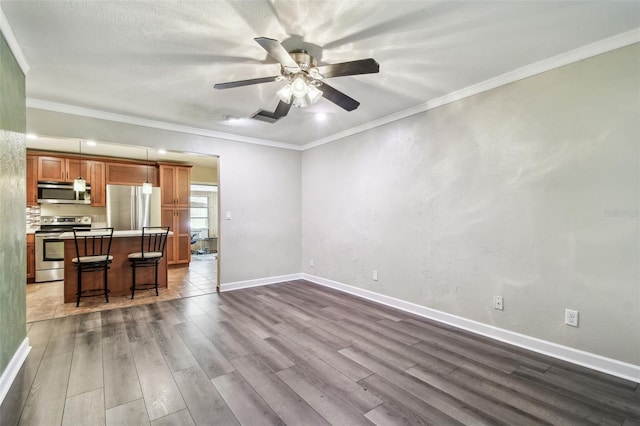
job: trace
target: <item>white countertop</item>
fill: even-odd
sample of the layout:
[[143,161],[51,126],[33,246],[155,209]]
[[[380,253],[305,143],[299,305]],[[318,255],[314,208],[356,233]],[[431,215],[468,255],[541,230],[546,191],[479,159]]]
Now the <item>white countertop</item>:
[[[113,231],[113,238],[126,237],[138,237],[142,235],[142,230],[122,230],[118,231]],[[63,239],[73,239],[74,237],[73,232],[66,232],[62,234],[61,233],[60,238]],[[173,235],[173,231],[169,231],[169,235]]]

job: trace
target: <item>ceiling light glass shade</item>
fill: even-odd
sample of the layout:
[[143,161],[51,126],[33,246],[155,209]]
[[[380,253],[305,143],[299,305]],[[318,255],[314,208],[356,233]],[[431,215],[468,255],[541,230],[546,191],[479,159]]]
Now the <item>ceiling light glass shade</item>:
[[309,105],[306,95],[302,97],[294,97],[293,103],[293,107],[294,106],[298,108],[303,108]]
[[308,88],[308,93],[307,93],[309,101],[312,104],[318,101],[322,96],[323,92],[318,89],[317,88],[317,87],[313,85],[309,85]]
[[302,77],[297,77],[293,82],[291,85],[292,93],[296,98],[301,98],[305,96],[307,94],[308,90],[308,86],[307,84]]
[[284,86],[284,87],[277,91],[277,95],[280,99],[281,100],[286,103],[290,103],[292,95],[292,89],[291,84],[288,84]]
[[148,182],[146,182],[142,184],[142,193],[145,194],[152,194],[152,184]]
[[77,192],[85,192],[86,190],[86,180],[84,180],[80,175],[78,178],[74,179],[73,186],[74,191]]

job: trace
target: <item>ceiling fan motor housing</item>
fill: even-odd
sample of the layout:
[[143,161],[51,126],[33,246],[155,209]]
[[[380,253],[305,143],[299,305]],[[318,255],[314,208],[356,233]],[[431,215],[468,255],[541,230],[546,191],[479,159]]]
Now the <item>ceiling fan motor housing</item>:
[[301,70],[306,71],[312,68],[317,67],[317,63],[316,59],[312,56],[305,50],[294,50],[289,53],[294,60],[299,66]]

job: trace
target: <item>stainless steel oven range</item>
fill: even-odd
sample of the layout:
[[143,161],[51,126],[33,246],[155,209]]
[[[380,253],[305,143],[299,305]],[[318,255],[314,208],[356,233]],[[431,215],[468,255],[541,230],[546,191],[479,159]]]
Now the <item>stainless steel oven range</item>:
[[35,256],[36,269],[35,278],[36,283],[42,282],[64,280],[64,239],[60,238],[61,234],[72,231],[73,228],[91,228],[91,216],[42,216],[40,229],[35,232],[36,251]]

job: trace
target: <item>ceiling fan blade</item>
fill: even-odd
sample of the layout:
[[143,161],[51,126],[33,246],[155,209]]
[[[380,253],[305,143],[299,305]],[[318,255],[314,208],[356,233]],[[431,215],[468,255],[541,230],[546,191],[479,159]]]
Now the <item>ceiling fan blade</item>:
[[325,78],[353,75],[375,73],[379,73],[379,64],[372,58],[359,60],[317,67],[320,74]]
[[275,116],[278,120],[279,119],[286,116],[291,108],[292,104],[281,101],[280,101],[274,112],[274,118]]
[[272,76],[270,77],[266,77],[239,81],[224,83],[215,84],[214,87],[216,89],[226,89],[244,86],[264,83],[276,81],[279,76]]
[[261,37],[253,39],[262,47],[288,71],[293,73],[302,72],[299,66],[279,41],[273,39]]
[[264,110],[260,110],[250,117],[252,118],[270,123],[274,123],[281,118],[286,116],[291,108],[291,104],[280,101],[273,113],[269,111]]
[[322,92],[323,97],[334,103],[347,111],[351,111],[356,109],[360,104],[359,102],[334,88],[330,86],[323,82],[319,88]]

